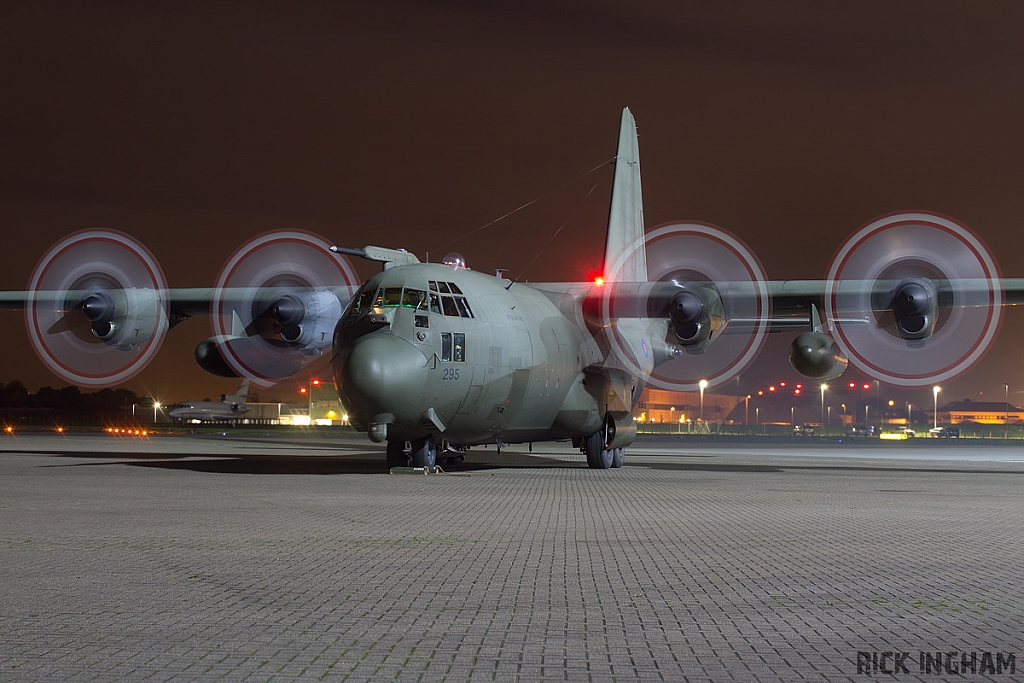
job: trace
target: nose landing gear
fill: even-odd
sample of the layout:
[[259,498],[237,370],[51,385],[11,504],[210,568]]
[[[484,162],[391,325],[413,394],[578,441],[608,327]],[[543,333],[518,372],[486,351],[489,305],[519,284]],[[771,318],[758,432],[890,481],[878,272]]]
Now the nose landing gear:
[[387,444],[387,466],[392,467],[402,467],[410,464],[414,467],[427,467],[433,469],[436,465],[437,448],[432,438],[426,437],[412,441],[398,440],[389,440]]

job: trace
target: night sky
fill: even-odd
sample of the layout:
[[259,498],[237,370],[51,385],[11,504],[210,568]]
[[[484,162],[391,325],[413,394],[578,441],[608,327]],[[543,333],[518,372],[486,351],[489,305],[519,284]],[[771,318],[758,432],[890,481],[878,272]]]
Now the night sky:
[[[303,227],[342,245],[403,247],[434,260],[455,249],[478,271],[501,267],[532,281],[582,279],[601,264],[612,168],[607,165],[499,224],[452,244],[446,244],[614,157],[621,107],[629,106],[638,120],[647,226],[688,219],[717,223],[746,241],[773,279],[824,278],[830,258],[854,229],[889,211],[924,209],[948,214],[974,229],[996,254],[1005,277],[1024,277],[1024,40],[1024,5],[1014,2],[707,3],[535,2],[99,2],[18,3],[5,9],[0,29],[0,219],[4,238],[0,288],[23,290],[37,259],[64,234],[99,225],[133,234],[157,256],[172,287],[210,286],[237,245],[266,229]],[[192,348],[211,333],[208,319],[193,319],[171,331],[158,358],[126,387],[168,401],[233,391],[238,382],[208,376],[193,363]],[[999,340],[985,360],[961,379],[946,383],[943,397],[1003,399],[1003,382],[1010,383],[1011,401],[1024,402],[1024,371],[1019,352],[1024,312],[1008,310]],[[6,331],[0,381],[22,379],[31,389],[60,383],[31,352],[20,312],[0,312]],[[786,359],[789,335],[775,335],[740,383],[747,392],[772,379],[797,379]],[[932,403],[929,389],[893,393],[921,404]],[[270,392],[287,400],[296,381]],[[358,263],[365,276],[374,264]]]

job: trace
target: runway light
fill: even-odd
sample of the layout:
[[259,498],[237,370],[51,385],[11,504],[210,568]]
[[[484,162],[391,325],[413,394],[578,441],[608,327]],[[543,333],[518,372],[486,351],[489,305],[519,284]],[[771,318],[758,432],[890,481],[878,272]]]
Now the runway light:
[[786,382],[780,382],[779,385],[781,387],[786,387]]
[[801,389],[798,388],[794,390],[794,395],[800,395],[801,393]]
[[759,396],[763,396],[763,392],[762,390],[758,390],[757,395]]
[[768,390],[770,392],[774,392],[776,391],[776,387],[773,385],[774,386],[770,386]]
[[870,388],[870,384],[868,383],[866,383],[862,385],[862,389],[865,390],[869,390]]
[[848,386],[850,389],[854,389],[856,385],[854,382],[849,382]]

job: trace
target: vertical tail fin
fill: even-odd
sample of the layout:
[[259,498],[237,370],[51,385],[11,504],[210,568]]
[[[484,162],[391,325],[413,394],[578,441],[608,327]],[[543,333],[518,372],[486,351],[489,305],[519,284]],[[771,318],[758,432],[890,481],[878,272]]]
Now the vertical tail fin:
[[250,379],[244,379],[241,384],[235,395],[226,395],[223,400],[227,402],[235,403],[239,405],[245,405],[250,385]]
[[622,115],[616,160],[605,254],[603,278],[607,282],[647,282],[646,252],[644,246],[644,229],[638,143],[635,119],[626,107]]

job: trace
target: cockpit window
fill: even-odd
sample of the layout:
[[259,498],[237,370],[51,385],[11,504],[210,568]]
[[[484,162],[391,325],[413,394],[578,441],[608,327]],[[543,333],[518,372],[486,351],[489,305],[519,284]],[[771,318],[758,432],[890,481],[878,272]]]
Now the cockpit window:
[[450,289],[453,294],[461,294],[463,293],[459,287],[454,283],[447,283]]
[[457,304],[461,317],[468,318],[472,318],[473,316],[470,310],[467,302],[465,298],[461,297],[454,297]]
[[438,282],[437,284],[440,292],[445,293],[451,293],[448,283],[444,282]]
[[369,308],[373,299],[375,292],[371,290],[365,290],[360,293],[355,302],[354,308],[356,312],[360,312]]
[[460,317],[460,313],[453,297],[447,296],[440,297],[441,298],[444,315],[454,317]]
[[[430,292],[429,296],[430,298],[430,311],[438,314],[442,313],[439,296],[435,292]],[[435,283],[431,283],[432,285]]]
[[410,289],[405,289],[403,295],[402,306],[405,307],[414,308],[418,309],[425,306],[426,300],[426,292],[422,290]]
[[383,306],[388,307],[394,307],[399,306],[402,302],[402,288],[398,287],[388,287],[383,289]]

